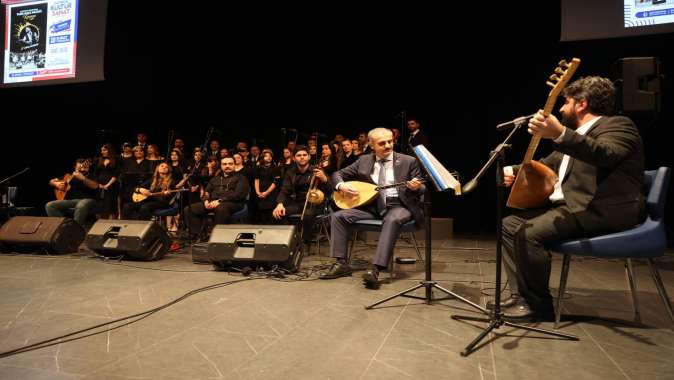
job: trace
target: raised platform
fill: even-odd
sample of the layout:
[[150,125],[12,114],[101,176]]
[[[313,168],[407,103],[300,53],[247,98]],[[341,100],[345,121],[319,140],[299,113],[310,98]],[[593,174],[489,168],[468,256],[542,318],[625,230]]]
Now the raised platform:
[[[481,330],[484,325],[452,321],[449,315],[471,313],[466,305],[449,299],[429,306],[415,299],[398,298],[377,309],[366,310],[362,307],[416,283],[423,278],[423,264],[397,266],[398,278],[374,291],[363,288],[359,274],[330,281],[285,282],[266,279],[245,281],[199,293],[127,326],[82,339],[0,359],[0,379],[304,379],[574,379],[671,378],[674,373],[673,344],[674,334],[645,266],[637,263],[636,268],[644,326],[630,326],[631,306],[621,262],[586,260],[572,262],[562,331],[580,336],[580,342],[563,341],[505,328],[496,331],[507,335],[495,340],[465,359],[458,354]],[[0,255],[0,351],[6,351],[156,307],[173,300],[194,289],[243,277],[212,271],[210,265],[193,264],[187,253],[173,253],[156,262],[128,262],[102,261],[80,254],[60,256]],[[493,293],[495,245],[491,239],[458,238],[434,243],[433,277],[443,286],[482,304]],[[670,254],[659,263],[668,292],[674,295],[674,257]],[[331,262],[327,257],[311,255],[303,263],[305,268]],[[561,261],[554,257],[551,287],[557,286]],[[360,243],[354,255],[368,259],[373,248]],[[413,256],[410,248],[400,248],[398,255]],[[551,328],[552,323],[540,323],[540,327]]]

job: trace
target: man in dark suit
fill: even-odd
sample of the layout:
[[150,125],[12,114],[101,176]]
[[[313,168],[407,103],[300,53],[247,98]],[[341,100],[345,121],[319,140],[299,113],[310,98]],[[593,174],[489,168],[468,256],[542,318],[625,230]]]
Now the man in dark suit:
[[[554,115],[545,116],[541,110],[528,123],[530,134],[554,141],[554,152],[540,161],[557,173],[559,179],[546,207],[523,211],[503,219],[504,266],[508,276],[512,297],[503,301],[505,318],[550,319],[553,313],[552,298],[549,290],[550,254],[544,246],[569,239],[625,230],[643,221],[644,215],[644,202],[642,191],[644,172],[644,158],[642,140],[633,122],[626,117],[612,116],[615,90],[611,80],[599,77],[585,77],[574,82],[563,90],[565,102],[560,111],[562,118],[561,124]],[[511,186],[519,166],[504,168],[505,186]]]
[[388,266],[401,225],[413,218],[420,226],[423,221],[423,214],[419,197],[425,190],[420,178],[420,170],[415,158],[393,152],[393,133],[387,128],[375,128],[368,133],[368,140],[374,154],[361,155],[355,163],[334,173],[332,177],[335,190],[351,197],[359,193],[344,181],[362,181],[376,184],[381,186],[404,182],[404,186],[396,187],[380,191],[377,201],[361,209],[349,209],[337,211],[331,215],[331,256],[337,259],[329,271],[321,276],[322,279],[331,279],[351,274],[346,259],[349,228],[356,221],[366,219],[383,219],[383,224],[372,266],[363,276],[365,287],[376,288],[378,284],[378,275],[380,270]]
[[428,136],[420,129],[421,125],[418,119],[414,118],[408,118],[407,123],[407,127],[410,133],[406,146],[403,147],[402,151],[411,154],[412,148],[418,145],[425,145],[428,149],[429,140]]

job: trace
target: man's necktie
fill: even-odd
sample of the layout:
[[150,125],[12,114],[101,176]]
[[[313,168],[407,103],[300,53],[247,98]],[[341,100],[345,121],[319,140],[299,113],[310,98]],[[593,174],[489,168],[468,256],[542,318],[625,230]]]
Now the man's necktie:
[[[385,163],[391,160],[387,159],[378,160],[380,166],[377,185],[381,187],[386,185],[386,174]],[[381,216],[386,212],[386,196],[384,192],[380,190],[377,202],[378,206],[378,211]]]

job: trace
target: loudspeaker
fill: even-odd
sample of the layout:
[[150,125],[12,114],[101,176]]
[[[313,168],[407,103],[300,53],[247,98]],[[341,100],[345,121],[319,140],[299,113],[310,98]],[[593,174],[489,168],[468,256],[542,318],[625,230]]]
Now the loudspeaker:
[[189,250],[192,257],[192,262],[198,264],[210,264],[210,261],[208,257],[208,242],[203,242],[199,243],[191,244]]
[[123,220],[98,220],[91,228],[85,239],[85,245],[93,251],[105,256],[119,256],[123,254],[124,258],[145,261],[151,261],[161,259],[166,253],[170,246],[170,239],[166,231],[156,223],[151,221]]
[[278,266],[293,272],[297,270],[301,264],[302,256],[299,246],[298,232],[294,225],[216,225],[212,231],[208,245],[208,258],[215,267],[221,269],[234,267],[241,268],[248,266],[253,268]]
[[622,84],[619,88],[619,95],[616,100],[619,108],[623,113],[643,112],[658,113],[661,109],[661,98],[662,78],[660,61],[658,57],[632,57],[630,58],[622,58],[615,62],[613,70],[615,78],[620,80]]
[[41,251],[46,251],[50,253],[75,253],[84,239],[85,233],[84,229],[76,222],[72,219],[59,217],[44,217],[18,216],[10,219],[0,228],[0,245],[3,251],[16,251],[20,252]]

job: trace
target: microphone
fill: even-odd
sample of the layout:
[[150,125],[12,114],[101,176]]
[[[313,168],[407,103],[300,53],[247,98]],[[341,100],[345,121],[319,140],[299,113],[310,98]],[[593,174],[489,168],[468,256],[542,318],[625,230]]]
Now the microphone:
[[507,122],[502,123],[497,125],[496,128],[497,131],[501,131],[521,124],[527,121],[536,115],[536,113],[525,116],[522,116]]
[[468,182],[468,183],[463,186],[462,186],[461,190],[462,194],[466,194],[471,192],[476,188],[477,182],[475,179],[473,179]]

